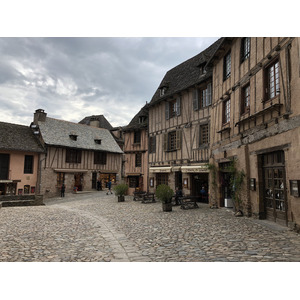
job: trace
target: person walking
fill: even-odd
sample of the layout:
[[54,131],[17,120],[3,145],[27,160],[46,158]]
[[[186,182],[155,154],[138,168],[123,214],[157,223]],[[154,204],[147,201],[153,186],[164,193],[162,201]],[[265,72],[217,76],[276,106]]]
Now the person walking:
[[110,191],[110,194],[112,194],[111,189],[111,184],[112,186],[111,180],[109,180],[108,185],[108,189],[107,196]]
[[63,183],[61,187],[61,197],[65,197],[65,189],[66,187],[64,183]]

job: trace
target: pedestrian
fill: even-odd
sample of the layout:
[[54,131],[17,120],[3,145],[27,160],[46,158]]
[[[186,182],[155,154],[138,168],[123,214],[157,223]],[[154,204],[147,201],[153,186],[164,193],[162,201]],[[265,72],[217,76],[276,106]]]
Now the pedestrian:
[[66,187],[64,183],[63,183],[61,187],[61,197],[64,197],[65,195],[65,189]]
[[183,196],[182,190],[177,187],[176,186],[175,195],[175,203],[176,205],[180,205],[181,203],[181,199]]
[[109,180],[108,185],[108,189],[107,196],[110,191],[110,194],[112,194],[111,189],[111,184],[112,186],[111,180]]
[[204,186],[202,186],[202,190],[201,188],[200,193],[202,201],[205,201],[206,203],[206,195],[207,197],[206,191]]

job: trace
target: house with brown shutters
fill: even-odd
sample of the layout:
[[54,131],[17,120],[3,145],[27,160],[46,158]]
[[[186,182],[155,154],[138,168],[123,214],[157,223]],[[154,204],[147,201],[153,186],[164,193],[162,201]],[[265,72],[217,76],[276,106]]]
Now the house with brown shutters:
[[40,192],[47,197],[55,196],[59,195],[60,187],[64,183],[66,187],[66,192],[83,191],[89,191],[97,188],[97,181],[101,181],[101,187],[105,188],[109,180],[114,184],[118,183],[121,179],[122,151],[108,129],[101,128],[50,118],[44,110],[38,109],[34,114],[34,119],[31,127],[33,131],[46,150],[45,154],[41,155],[41,187]]
[[212,101],[212,91],[213,87],[212,76],[212,68],[204,69],[211,56],[219,46],[221,40],[219,40],[202,52],[168,71],[161,82],[149,105],[149,125],[148,129],[149,133],[149,191],[154,192],[157,186],[161,184],[167,184],[175,191],[176,187],[182,189],[185,195],[190,195],[198,197],[202,201],[207,202],[208,198],[202,199],[200,195],[200,191],[202,187],[209,188],[209,171],[207,167],[210,156],[210,136]]
[[242,210],[246,215],[270,220],[299,229],[300,221],[300,200],[299,196],[300,168],[300,103],[299,99],[300,81],[300,66],[299,62],[300,44],[300,38],[276,37],[245,37],[241,38],[223,38],[206,66],[207,70],[213,68],[212,81],[212,97],[210,137],[211,156],[209,160],[218,169],[217,180],[217,189],[210,189],[210,193],[220,207],[229,205],[233,192],[229,183],[232,175],[227,168],[234,158],[236,161],[238,170],[243,171],[245,175],[241,196],[242,202]]
[[12,196],[17,195],[34,195],[38,193],[39,189],[39,183],[40,155],[44,153],[44,149],[40,143],[35,139],[34,134],[31,129],[27,126],[20,125],[2,122],[0,122],[0,195]]
[[124,151],[125,155],[124,160],[124,180],[129,186],[128,194],[131,195],[136,191],[148,191],[148,123],[148,110],[149,104],[146,104],[134,117],[128,125],[122,128],[123,135],[124,141]]

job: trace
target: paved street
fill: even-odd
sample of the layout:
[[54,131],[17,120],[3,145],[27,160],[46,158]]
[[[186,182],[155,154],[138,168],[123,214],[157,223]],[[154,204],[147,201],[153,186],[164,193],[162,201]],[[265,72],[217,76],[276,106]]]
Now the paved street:
[[182,210],[178,207],[173,207],[172,213],[162,212],[161,203],[142,204],[127,197],[125,202],[119,203],[114,195],[107,195],[103,192],[95,192],[78,195],[67,195],[65,199],[58,198],[47,200],[45,206],[35,207],[4,207],[0,209],[0,261],[13,262],[11,261],[62,262],[76,261],[85,262],[122,262],[164,262],[168,261],[177,262],[199,262],[214,261],[218,262],[267,261],[271,262],[278,261],[291,262],[300,261],[300,235],[286,228],[267,221],[253,219],[245,217],[240,218],[234,217],[232,211],[226,208],[218,209],[211,209],[205,204],[201,204],[199,209]]

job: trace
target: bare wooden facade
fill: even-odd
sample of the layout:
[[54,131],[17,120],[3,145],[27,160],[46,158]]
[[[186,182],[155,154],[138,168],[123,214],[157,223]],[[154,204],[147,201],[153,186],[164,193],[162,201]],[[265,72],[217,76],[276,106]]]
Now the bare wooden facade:
[[231,197],[232,191],[228,190],[228,181],[230,176],[224,167],[233,158],[237,159],[239,170],[244,170],[246,175],[242,192],[243,208],[245,214],[268,219],[291,226],[300,226],[300,210],[299,199],[292,190],[291,186],[300,179],[300,113],[299,90],[300,86],[299,51],[299,38],[253,37],[249,38],[225,38],[207,66],[213,66],[213,100],[211,114],[211,145],[212,155],[210,162],[218,168],[218,190],[211,190],[214,199],[220,207],[225,205],[225,199]]
[[132,195],[136,191],[148,191],[148,105],[145,105],[139,112],[125,128],[123,128],[124,146],[125,159],[124,170],[124,178],[129,187],[128,195]]
[[211,111],[212,75],[211,70],[205,71],[204,69],[208,55],[214,51],[218,43],[216,43],[198,55],[183,63],[168,72],[165,76],[157,91],[150,102],[149,113],[149,187],[150,191],[154,191],[159,184],[168,184],[175,191],[176,188],[182,189],[185,195],[200,196],[200,191],[203,186],[208,190],[208,176],[209,172],[207,165],[209,158],[209,148],[210,140],[209,135],[211,123],[210,119]]

